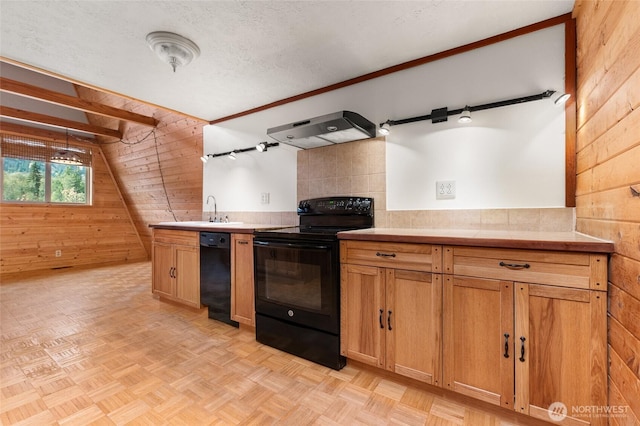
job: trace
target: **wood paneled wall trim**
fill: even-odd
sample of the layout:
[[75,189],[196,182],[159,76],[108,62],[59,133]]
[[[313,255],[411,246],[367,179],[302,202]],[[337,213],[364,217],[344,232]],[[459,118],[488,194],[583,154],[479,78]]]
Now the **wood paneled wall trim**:
[[[108,165],[103,156],[100,147],[94,146],[92,173],[93,205],[65,205],[47,204],[1,203],[0,228],[0,275],[45,269],[146,260],[148,255],[110,172]],[[61,250],[61,257],[55,257],[56,250]]]
[[[46,129],[31,127],[14,123],[2,122],[0,124],[0,133],[19,136],[29,137],[46,141],[66,143],[67,137],[66,133]],[[89,148],[93,148],[97,146],[92,140],[69,135],[69,139],[71,144]]]
[[61,74],[53,72],[12,59],[0,55],[0,62],[4,62],[15,66],[29,70],[45,75],[69,82],[77,86],[80,86],[90,90],[101,92],[109,95],[118,97],[132,102],[135,104],[145,105],[152,108],[152,110],[159,111],[161,110],[180,115],[196,120],[203,120],[200,118],[187,115],[158,105],[147,103],[127,95],[114,92],[107,89],[101,88],[91,84],[67,77]]
[[546,28],[565,23],[572,20],[571,14],[565,14],[504,33],[444,51],[412,60],[337,83],[290,97],[234,114],[212,120],[208,124],[215,124],[248,115],[268,109],[342,88],[387,75],[432,62],[486,46]]
[[576,163],[575,159],[576,147],[576,108],[575,104],[576,92],[576,32],[575,21],[570,14],[565,14],[556,17],[468,44],[406,62],[327,86],[237,113],[212,120],[209,124],[216,124],[262,111],[272,108],[332,91],[439,60],[537,31],[557,25],[565,24],[565,84],[564,91],[572,96],[565,105],[565,207],[575,207],[575,199]]
[[[154,129],[128,122],[123,131],[123,142],[111,143],[108,139],[98,138],[105,156],[111,168],[115,180],[130,211],[132,220],[147,252],[151,254],[151,242],[152,238],[150,224],[163,221],[186,220],[202,220],[202,163],[200,159],[203,147],[203,128],[208,122],[163,109],[157,109],[151,105],[82,86],[76,86],[77,94],[85,100],[124,109],[148,116],[153,116],[159,123]],[[114,118],[92,115],[87,117],[91,124],[112,127]]]
[[103,115],[121,120],[131,121],[149,126],[153,126],[157,125],[157,121],[153,117],[149,117],[112,107],[88,101],[72,96],[27,84],[22,82],[0,77],[0,89],[1,91],[49,103],[82,111],[88,113]]
[[616,248],[609,262],[608,342],[609,346],[609,405],[625,408],[620,418],[610,418],[610,425],[640,424],[640,260],[640,198],[633,196],[628,187],[640,184],[640,131],[640,1],[601,1],[577,0],[574,9],[577,26],[577,87],[576,226],[578,231],[613,241]]
[[565,93],[572,95],[565,104],[565,127],[566,131],[565,136],[565,207],[576,207],[576,134],[577,128],[576,95],[577,83],[576,52],[577,48],[576,31],[576,22],[574,18],[565,22]]

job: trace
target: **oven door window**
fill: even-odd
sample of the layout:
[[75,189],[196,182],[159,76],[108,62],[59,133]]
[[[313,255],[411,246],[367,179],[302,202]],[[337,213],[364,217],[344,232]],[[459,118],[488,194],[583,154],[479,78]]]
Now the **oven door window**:
[[[337,316],[338,295],[337,256],[337,244],[331,243],[294,242],[290,243],[267,241],[256,241],[254,246],[256,275],[256,311],[295,321],[296,319],[304,322],[313,321],[314,316]],[[293,319],[292,312],[297,317]]]

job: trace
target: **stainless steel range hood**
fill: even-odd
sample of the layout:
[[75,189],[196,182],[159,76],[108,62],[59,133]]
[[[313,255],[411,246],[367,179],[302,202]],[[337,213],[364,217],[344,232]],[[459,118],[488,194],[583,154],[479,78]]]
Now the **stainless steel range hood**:
[[268,129],[267,135],[279,142],[304,149],[308,149],[340,143],[376,137],[376,125],[359,114],[349,111],[338,112]]

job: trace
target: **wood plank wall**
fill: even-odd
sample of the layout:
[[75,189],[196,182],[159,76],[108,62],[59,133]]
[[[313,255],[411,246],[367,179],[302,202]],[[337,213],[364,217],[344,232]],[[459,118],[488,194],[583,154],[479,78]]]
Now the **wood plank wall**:
[[610,418],[610,425],[640,425],[640,197],[634,196],[630,187],[640,190],[640,1],[601,1],[577,0],[573,11],[577,22],[577,112],[577,231],[615,241],[615,252],[610,259],[609,278],[609,405],[626,407],[624,415]]
[[[151,253],[151,224],[163,221],[186,220],[201,220],[202,216],[203,164],[200,160],[203,148],[203,128],[207,122],[153,106],[142,102],[80,86],[75,87],[79,96],[84,99],[154,117],[159,122],[155,129],[146,126],[127,123],[122,130],[124,143],[108,143],[114,141],[101,138],[103,151],[130,212],[137,230],[148,253]],[[112,128],[118,124],[113,119],[91,115],[88,120],[93,124]]]
[[[93,204],[89,206],[74,206],[1,203],[0,208],[0,273],[4,274],[34,270],[104,263],[143,260],[148,256],[131,220],[123,200],[118,191],[107,164],[99,148],[93,148]],[[55,250],[61,250],[61,257],[55,257]]]

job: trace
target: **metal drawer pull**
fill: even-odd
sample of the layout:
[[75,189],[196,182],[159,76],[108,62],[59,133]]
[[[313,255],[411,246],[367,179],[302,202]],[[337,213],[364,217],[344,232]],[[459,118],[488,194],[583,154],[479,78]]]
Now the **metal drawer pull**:
[[382,316],[383,316],[383,309],[380,309],[379,312],[379,320],[380,328],[382,329],[384,328]]
[[505,349],[504,356],[505,358],[509,358],[509,342],[508,337],[509,339],[509,334],[507,333],[504,334],[505,339],[504,348]]
[[499,264],[499,266],[514,269],[525,269],[530,268],[530,264],[526,263],[522,264],[510,263],[506,263],[502,261]]
[[521,343],[521,348],[520,355],[521,355],[519,359],[521,362],[525,362],[524,353],[525,355],[525,340],[526,340],[524,336],[522,336],[520,337]]
[[388,310],[388,319],[387,317],[388,330],[390,331],[392,330],[391,321],[391,317],[392,311],[390,310]]
[[382,253],[378,252],[377,251],[376,256],[381,257],[390,257],[395,258],[396,256],[396,254],[394,253]]

